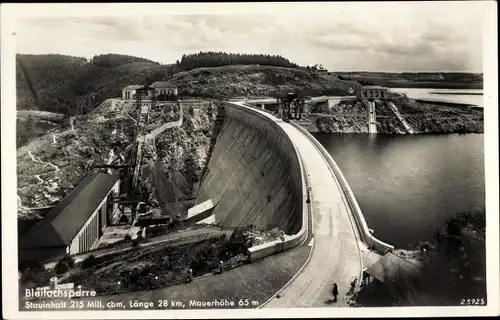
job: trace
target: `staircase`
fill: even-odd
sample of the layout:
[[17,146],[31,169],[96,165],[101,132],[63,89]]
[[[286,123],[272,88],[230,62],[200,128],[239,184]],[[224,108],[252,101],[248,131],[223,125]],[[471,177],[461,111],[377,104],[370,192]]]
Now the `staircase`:
[[376,118],[375,103],[373,102],[367,101],[368,108],[369,114],[369,121],[368,125],[369,129],[369,133],[377,133]]

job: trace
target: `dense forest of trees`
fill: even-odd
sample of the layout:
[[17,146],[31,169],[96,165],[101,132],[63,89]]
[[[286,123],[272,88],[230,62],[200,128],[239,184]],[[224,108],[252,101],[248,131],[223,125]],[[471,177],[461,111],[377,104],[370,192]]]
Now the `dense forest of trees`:
[[179,62],[177,60],[177,65],[181,70],[186,71],[196,68],[203,67],[216,67],[230,65],[250,65],[254,64],[270,66],[294,68],[298,67],[298,65],[279,55],[255,54],[240,54],[220,52],[198,52],[200,53],[188,54],[184,54]]
[[102,67],[111,68],[117,67],[125,64],[137,62],[144,62],[158,64],[160,63],[147,59],[133,56],[117,54],[103,54],[101,55],[97,55],[92,58],[90,62],[96,66]]

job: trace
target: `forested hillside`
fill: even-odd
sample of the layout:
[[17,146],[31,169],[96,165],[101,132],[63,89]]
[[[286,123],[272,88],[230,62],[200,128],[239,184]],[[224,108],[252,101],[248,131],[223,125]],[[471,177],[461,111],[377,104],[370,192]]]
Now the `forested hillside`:
[[148,59],[133,56],[116,54],[103,54],[101,55],[97,55],[92,58],[90,62],[94,65],[101,67],[112,68],[120,66],[125,64],[137,62],[142,62],[151,63],[159,65],[159,63]]
[[85,68],[87,61],[85,58],[51,54],[51,55],[16,55],[17,95],[17,109],[33,109],[51,111],[57,112],[55,105],[66,105],[73,102],[70,81],[78,76]]
[[84,58],[52,54],[46,55],[30,55],[18,54],[16,58],[17,68],[17,110],[41,110],[69,115],[84,114],[91,110],[108,98],[120,96],[122,87],[130,84],[164,80],[172,74],[170,66],[163,66],[158,63],[146,59],[123,55],[109,54],[96,56],[89,61]]

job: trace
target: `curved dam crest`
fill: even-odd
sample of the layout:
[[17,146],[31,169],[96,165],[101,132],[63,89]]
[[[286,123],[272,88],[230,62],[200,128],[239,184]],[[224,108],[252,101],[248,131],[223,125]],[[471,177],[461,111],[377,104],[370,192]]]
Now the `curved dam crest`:
[[268,230],[276,227],[282,230],[287,234],[296,234],[302,226],[303,196],[301,171],[298,157],[291,141],[277,126],[264,119],[251,110],[247,110],[232,106],[228,104],[223,104],[225,116],[222,129],[218,137],[196,200],[196,205],[211,199],[217,204],[214,210],[215,220],[225,227],[240,227],[252,224],[262,230]]

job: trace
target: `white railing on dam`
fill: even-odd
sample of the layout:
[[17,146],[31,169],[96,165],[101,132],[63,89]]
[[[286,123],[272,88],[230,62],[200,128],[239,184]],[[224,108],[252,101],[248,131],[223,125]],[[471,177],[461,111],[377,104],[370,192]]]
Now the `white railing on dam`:
[[336,163],[326,149],[303,127],[293,122],[290,123],[310,139],[310,140],[321,153],[332,169],[341,186],[342,190],[346,197],[349,206],[355,218],[356,224],[364,242],[368,244],[372,248],[382,253],[394,250],[394,246],[388,244],[374,237],[368,227],[363,214],[349,185],[347,181]]
[[[223,104],[232,108],[228,113],[239,118],[245,117],[250,122],[265,130],[269,135],[276,132],[280,137],[269,137],[273,140],[277,140],[279,149],[291,157],[292,168],[294,165],[299,172],[300,182],[296,181],[294,183],[300,183],[301,192],[302,196],[301,201],[302,211],[301,222],[301,227],[297,233],[290,235],[285,235],[283,240],[277,240],[269,242],[249,248],[250,261],[253,261],[280,252],[293,248],[301,244],[306,240],[308,236],[309,214],[307,202],[308,197],[307,178],[302,160],[298,151],[292,141],[282,127],[276,122],[276,118],[264,111],[235,102],[223,102]],[[268,126],[271,130],[264,128]],[[251,120],[258,120],[257,122]]]

